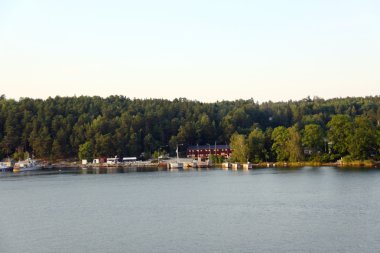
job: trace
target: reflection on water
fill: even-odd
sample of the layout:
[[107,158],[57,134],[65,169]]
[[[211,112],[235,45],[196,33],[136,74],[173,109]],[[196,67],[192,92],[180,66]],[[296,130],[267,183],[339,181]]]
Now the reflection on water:
[[255,168],[251,170],[234,170],[222,168],[201,168],[197,169],[193,168],[176,170],[168,170],[165,168],[129,167],[124,168],[120,167],[111,167],[73,168],[49,169],[45,169],[33,171],[17,172],[0,172],[0,178],[11,177],[16,177],[35,176],[69,174],[73,175],[112,174],[134,173],[139,172],[157,172],[186,173],[195,172],[218,171],[225,171],[226,173],[243,175],[246,174],[277,174],[307,172],[321,173],[325,171],[340,173],[368,173],[380,171],[380,168],[348,167],[307,167],[286,167],[264,168]]
[[359,173],[380,171],[379,168],[351,167],[311,167],[308,166],[304,167],[285,167],[263,168],[255,168],[251,170],[234,170],[223,168],[200,168],[196,169],[192,168],[186,169],[167,170],[166,168],[128,167],[109,167],[73,168],[49,169],[45,169],[33,171],[15,172],[0,172],[0,178],[10,177],[29,176],[55,175],[64,174],[80,175],[104,174],[120,174],[124,173],[147,172],[167,171],[168,172],[192,172],[196,171],[200,172],[205,171],[212,171],[219,170],[228,171],[229,173],[248,174],[253,174],[270,173],[274,174],[281,173],[296,173],[301,171],[318,172],[328,170],[343,173]]
[[82,169],[78,168],[79,172],[77,173],[82,174],[111,174],[122,173],[141,172],[148,172],[159,171],[159,169],[157,168],[146,168],[128,167],[124,168],[120,167],[94,167],[90,168]]
[[124,168],[118,167],[98,167],[86,168],[84,169],[79,167],[77,168],[72,168],[50,169],[44,169],[32,171],[14,172],[0,172],[0,177],[7,177],[30,176],[52,175],[67,174],[74,174],[72,175],[81,174],[114,174],[123,173],[142,172],[146,172],[163,171],[159,168],[151,168],[141,167],[143,168],[131,167]]

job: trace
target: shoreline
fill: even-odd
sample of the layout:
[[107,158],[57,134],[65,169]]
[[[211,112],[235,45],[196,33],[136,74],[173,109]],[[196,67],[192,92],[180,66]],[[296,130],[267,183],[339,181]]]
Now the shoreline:
[[328,163],[320,162],[273,162],[253,164],[254,167],[303,167],[307,166],[308,167],[341,167],[343,168],[347,167],[366,168],[375,168],[380,167],[380,161],[358,161],[346,162],[338,161],[336,162],[326,162]]
[[[360,161],[344,162],[338,161],[340,162],[331,162],[327,163],[317,162],[270,162],[252,163],[252,168],[286,168],[309,167],[331,167],[348,168],[352,167],[357,168],[376,168],[380,167],[380,161]],[[79,164],[75,162],[65,162],[51,163],[44,161],[42,164],[43,169],[72,169],[77,168],[84,169],[113,168],[118,169],[141,168],[152,169],[165,170],[167,166],[162,166],[161,164],[155,163],[142,162],[138,163],[118,164],[89,164],[85,165]],[[214,164],[209,168],[222,168],[222,163],[218,164]],[[191,169],[196,169],[191,167],[189,168],[184,168],[184,170]]]

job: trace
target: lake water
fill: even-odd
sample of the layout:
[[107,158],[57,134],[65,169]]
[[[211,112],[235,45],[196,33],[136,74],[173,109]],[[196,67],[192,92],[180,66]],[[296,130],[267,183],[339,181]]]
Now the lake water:
[[[91,170],[84,174],[80,171],[57,171],[20,173],[15,175],[11,173],[0,173],[0,253],[49,252],[184,252],[188,253],[203,252],[380,252],[380,170],[323,168],[304,168],[300,169],[258,169],[247,172],[214,170],[167,172],[146,172],[93,174]],[[94,171],[100,173],[107,171]]]

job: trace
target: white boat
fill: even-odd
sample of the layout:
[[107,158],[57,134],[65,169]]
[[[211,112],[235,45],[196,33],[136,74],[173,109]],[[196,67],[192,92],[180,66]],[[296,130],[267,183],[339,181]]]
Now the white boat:
[[14,172],[19,172],[26,171],[37,170],[41,169],[41,166],[37,164],[35,160],[33,160],[30,158],[26,159],[28,160],[21,161],[16,163],[13,169]]
[[212,166],[212,164],[210,160],[208,159],[203,158],[199,157],[198,156],[198,160],[196,160],[196,164],[197,168],[208,168]]
[[0,162],[0,171],[4,172],[7,171],[12,171],[13,169],[14,164],[15,164],[13,160],[9,158],[8,158],[4,159],[4,160]]
[[8,165],[0,164],[0,172],[12,171],[12,167],[6,166]]
[[183,169],[184,165],[182,162],[179,162],[179,158],[178,145],[177,146],[176,152],[177,154],[177,160],[178,161],[169,163],[169,168],[170,170]]
[[170,169],[173,170],[178,169],[182,169],[183,167],[183,163],[179,162],[175,162],[168,164],[170,165]]

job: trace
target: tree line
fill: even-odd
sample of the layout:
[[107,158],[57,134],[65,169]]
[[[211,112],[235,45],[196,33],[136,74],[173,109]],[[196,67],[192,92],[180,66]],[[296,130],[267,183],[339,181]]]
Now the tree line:
[[131,99],[124,96],[111,96],[106,98],[82,96],[78,97],[57,97],[45,99],[22,98],[18,100],[8,99],[3,94],[0,98],[0,158],[11,156],[18,160],[30,154],[43,159],[90,158],[108,156],[143,156],[148,159],[155,151],[163,150],[174,154],[177,144],[183,144],[179,150],[184,154],[187,145],[224,144],[230,144],[234,151],[234,159],[244,161],[249,160],[253,162],[268,161],[297,161],[308,160],[333,161],[342,157],[348,157],[352,159],[379,159],[379,143],[380,97],[339,98],[326,100],[316,97],[296,101],[259,103],[252,100],[221,101],[213,103],[205,103],[181,98],[172,100],[158,99]]
[[333,115],[326,127],[326,131],[321,125],[312,123],[307,124],[302,127],[298,123],[290,127],[279,126],[273,129],[269,127],[264,131],[259,128],[256,128],[250,132],[248,136],[236,133],[231,136],[231,146],[236,152],[233,153],[233,159],[242,162],[248,160],[252,162],[273,161],[284,161],[295,162],[304,161],[327,162],[336,160],[342,158],[349,160],[356,160],[379,159],[380,139],[380,132],[379,127],[374,124],[368,116],[363,115],[352,117],[343,114]]

